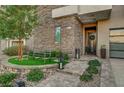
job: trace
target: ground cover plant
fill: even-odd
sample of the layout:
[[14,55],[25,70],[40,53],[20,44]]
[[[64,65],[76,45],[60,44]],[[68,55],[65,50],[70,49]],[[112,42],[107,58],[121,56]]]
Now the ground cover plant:
[[87,82],[91,80],[93,80],[93,75],[98,74],[99,73],[99,69],[101,65],[101,63],[96,59],[94,60],[90,60],[88,63],[89,66],[88,67],[84,73],[80,76],[80,80],[82,81],[86,81]]
[[54,59],[43,59],[39,58],[35,59],[31,58],[27,59],[29,58],[24,58],[20,61],[19,62],[18,58],[10,58],[8,61],[13,64],[22,65],[42,65],[53,64],[57,64],[59,62],[52,60]]
[[[16,57],[11,58],[7,61],[13,64],[22,65],[41,65],[54,64],[58,64],[60,60],[59,59],[59,55],[60,57],[61,52],[55,51],[49,52],[51,53],[47,52],[48,53],[42,52],[38,53],[31,51],[28,53],[28,55],[23,56],[22,60],[20,60]],[[69,58],[68,55],[69,54],[63,53],[62,52],[63,55],[63,64],[66,65],[64,64],[68,63]]]
[[44,78],[44,76],[43,72],[39,69],[34,69],[30,71],[27,75],[27,80],[30,81],[37,82]]
[[16,78],[17,74],[13,73],[5,73],[1,75],[0,76],[0,85],[3,87],[11,87],[12,85],[12,81]]

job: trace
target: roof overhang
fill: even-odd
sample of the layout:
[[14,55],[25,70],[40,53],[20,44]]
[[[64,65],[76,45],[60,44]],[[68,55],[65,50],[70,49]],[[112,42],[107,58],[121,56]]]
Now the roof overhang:
[[108,5],[110,6],[106,5],[105,6],[101,5],[102,6],[98,5],[97,6],[93,5],[95,6],[87,6],[83,7],[85,6],[80,6],[80,9],[78,10],[80,10],[78,14],[78,17],[81,22],[85,24],[86,23],[90,23],[95,22],[101,20],[105,20],[110,18],[111,10],[112,10],[112,6]]
[[90,23],[95,22],[99,20],[102,20],[109,19],[111,13],[112,7],[112,5],[69,5],[71,6],[67,6],[55,9],[52,10],[52,18],[57,18],[65,16],[74,15],[74,14],[77,15],[77,16],[82,23]]

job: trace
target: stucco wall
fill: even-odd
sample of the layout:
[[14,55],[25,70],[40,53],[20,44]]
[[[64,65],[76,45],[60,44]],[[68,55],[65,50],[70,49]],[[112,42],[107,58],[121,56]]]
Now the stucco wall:
[[1,51],[8,47],[8,43],[7,40],[1,40],[0,43],[0,51]]
[[98,34],[97,50],[97,55],[100,56],[100,51],[101,45],[106,45],[107,51],[107,57],[109,57],[109,38],[110,30],[108,29],[113,28],[115,28],[124,27],[124,6],[115,5],[113,6],[112,7],[111,15],[109,20],[99,21],[98,22],[97,28]]
[[107,55],[105,56],[109,57],[109,25],[110,25],[108,20],[104,21],[98,21],[97,28],[97,56],[101,57],[100,56],[100,50],[102,45],[106,45],[107,53]]
[[112,9],[110,20],[110,28],[113,28],[124,27],[124,5],[114,5],[113,4]]

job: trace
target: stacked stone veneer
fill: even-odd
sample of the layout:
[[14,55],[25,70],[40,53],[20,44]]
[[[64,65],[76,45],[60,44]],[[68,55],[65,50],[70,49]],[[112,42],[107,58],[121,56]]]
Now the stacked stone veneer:
[[[65,52],[69,53],[71,56],[75,56],[74,55],[75,48],[79,48],[82,49],[82,40],[81,25],[79,21],[77,20],[76,15],[72,15],[64,17],[53,19],[52,16],[52,9],[60,7],[63,7],[61,6],[39,6],[38,10],[39,12],[39,17],[40,25],[37,29],[33,31],[32,36],[33,34],[33,47],[34,51],[38,51],[51,50],[57,50],[61,48],[62,51]],[[61,25],[61,40],[62,38],[61,47],[59,43],[55,43],[55,27],[59,25],[60,27]]]
[[[8,73],[9,72],[14,73],[18,73],[20,75],[20,79],[21,78],[28,73],[33,69],[33,67],[31,68],[20,68],[13,66],[9,66],[2,64],[0,64],[0,74]],[[46,78],[51,75],[55,73],[57,68],[57,66],[54,66],[54,65],[50,67],[45,67],[44,65],[44,68],[40,67],[42,68],[38,67],[34,67],[42,70],[40,71],[43,71],[44,73],[45,78]]]

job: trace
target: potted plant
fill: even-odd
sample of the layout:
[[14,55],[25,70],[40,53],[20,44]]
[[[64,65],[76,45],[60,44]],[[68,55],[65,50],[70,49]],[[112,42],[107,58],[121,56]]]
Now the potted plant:
[[101,58],[105,59],[106,57],[106,45],[102,45],[101,48]]

